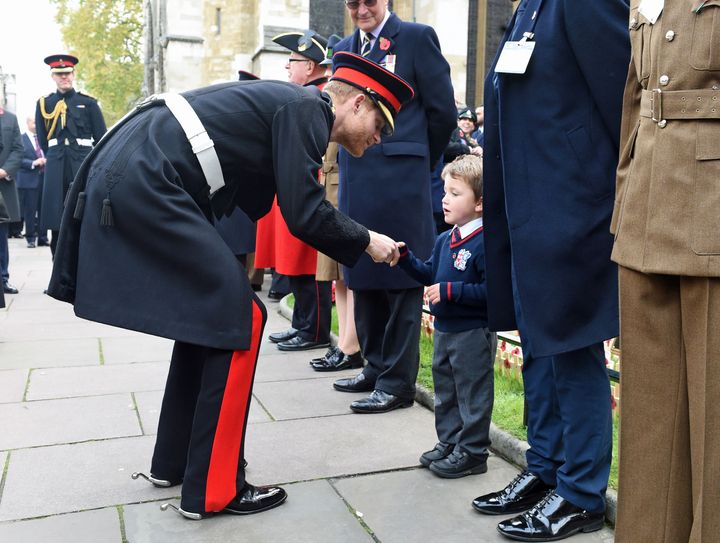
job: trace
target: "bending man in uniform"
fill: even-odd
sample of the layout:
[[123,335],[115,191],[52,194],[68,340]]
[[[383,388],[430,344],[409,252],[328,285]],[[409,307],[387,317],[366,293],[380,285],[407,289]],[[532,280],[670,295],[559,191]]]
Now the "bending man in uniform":
[[[265,309],[251,290],[244,270],[213,227],[212,219],[239,207],[254,221],[268,211],[275,196],[292,234],[350,267],[366,252],[377,262],[395,263],[400,255],[395,242],[356,223],[330,206],[315,178],[329,141],[338,142],[355,156],[361,156],[367,148],[380,142],[381,133],[391,133],[399,107],[412,97],[412,89],[401,78],[356,55],[346,53],[337,58],[335,74],[324,90],[275,81],[232,82],[198,89],[179,95],[164,95],[139,107],[114,127],[88,157],[73,183],[62,225],[49,292],[55,298],[72,303],[78,317],[176,340],[170,365],[149,480],[160,487],[183,483],[179,512],[195,520],[217,512],[245,514],[273,508],[285,500],[285,490],[275,487],[258,488],[246,482],[242,464],[245,430],[260,339],[266,318]],[[188,140],[186,133],[193,135],[201,122],[201,134]]]

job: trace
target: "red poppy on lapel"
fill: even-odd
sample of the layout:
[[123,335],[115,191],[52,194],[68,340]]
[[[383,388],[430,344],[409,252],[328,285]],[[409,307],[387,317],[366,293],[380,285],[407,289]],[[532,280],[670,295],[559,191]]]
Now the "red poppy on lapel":
[[382,51],[386,51],[389,50],[392,44],[392,41],[384,37],[380,37],[379,40],[379,46]]

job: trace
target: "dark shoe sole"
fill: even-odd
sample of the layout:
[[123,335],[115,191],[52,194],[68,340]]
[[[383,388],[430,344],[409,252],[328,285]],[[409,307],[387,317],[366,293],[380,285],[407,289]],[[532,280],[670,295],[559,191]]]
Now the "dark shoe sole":
[[350,407],[354,413],[363,414],[367,414],[386,413],[392,411],[396,409],[407,408],[412,407],[414,400],[410,400],[406,402],[401,402],[389,407],[380,409],[373,408],[367,409],[362,408]]
[[341,392],[353,393],[368,392],[372,392],[374,389],[374,385],[375,384],[361,387],[345,387],[341,385],[337,385],[337,383],[334,383],[333,386],[334,389]]
[[312,364],[313,370],[319,372],[330,372],[343,371],[349,369],[359,369],[364,367],[362,360],[357,363],[352,363],[348,365],[339,365],[335,366],[331,365],[326,365]]
[[546,537],[529,537],[506,533],[500,530],[499,525],[497,529],[500,534],[510,539],[519,541],[536,542],[546,542],[557,541],[565,539],[579,533],[591,533],[600,530],[604,525],[604,519],[602,519],[586,526],[578,528],[561,535]]
[[434,467],[432,463],[429,466],[429,470],[437,476],[442,478],[453,479],[460,478],[471,475],[477,474],[481,474],[486,473],[488,469],[486,464],[485,464],[459,472],[446,472],[438,469]]

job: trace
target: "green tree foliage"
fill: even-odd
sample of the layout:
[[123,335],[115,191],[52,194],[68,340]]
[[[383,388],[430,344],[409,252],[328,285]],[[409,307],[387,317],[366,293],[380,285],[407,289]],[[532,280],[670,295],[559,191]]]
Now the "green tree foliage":
[[51,0],[58,8],[56,19],[61,26],[63,38],[71,53],[79,57],[80,61],[77,72],[77,77],[87,92],[99,100],[108,126],[114,123],[128,111],[140,96],[143,77],[142,48],[143,28],[143,0]]

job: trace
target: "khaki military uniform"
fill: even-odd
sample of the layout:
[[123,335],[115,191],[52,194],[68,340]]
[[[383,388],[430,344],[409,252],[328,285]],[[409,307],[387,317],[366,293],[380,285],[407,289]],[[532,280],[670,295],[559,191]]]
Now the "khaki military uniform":
[[[337,208],[338,204],[339,174],[339,169],[337,159],[339,147],[337,143],[330,143],[323,161],[322,168],[319,178],[319,182],[325,186],[326,194],[326,199]],[[339,264],[334,260],[318,251],[316,278],[317,281],[330,281],[342,279],[341,270]]]
[[612,257],[620,266],[620,300],[622,365],[621,384],[622,401],[620,451],[620,481],[616,538],[617,543],[668,543],[717,541],[720,526],[720,374],[720,0],[665,0],[664,10],[654,24],[639,9],[642,0],[631,0],[630,30],[632,55],[624,101],[621,151],[612,229],[616,237]]

